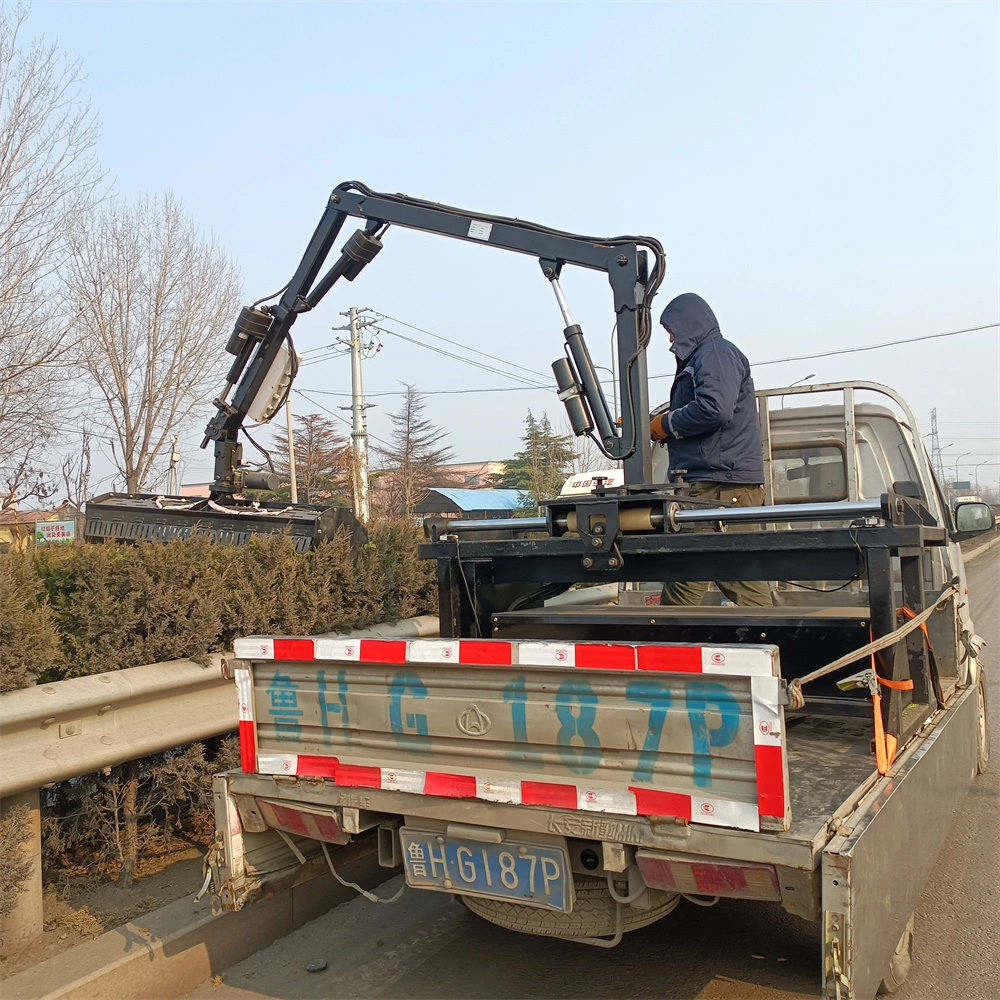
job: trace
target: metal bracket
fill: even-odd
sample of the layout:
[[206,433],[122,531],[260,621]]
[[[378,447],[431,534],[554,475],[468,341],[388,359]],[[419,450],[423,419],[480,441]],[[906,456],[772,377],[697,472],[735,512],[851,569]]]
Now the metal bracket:
[[402,851],[399,834],[399,830],[403,823],[402,819],[398,818],[379,825],[377,831],[378,864],[382,867],[395,868],[403,864]]
[[878,686],[878,680],[875,671],[870,668],[866,669],[848,677],[837,681],[837,687],[843,691],[866,688],[873,697],[879,693]]
[[577,530],[583,543],[585,551],[582,561],[584,568],[593,571],[621,569],[624,562],[618,542],[620,531],[619,509],[616,501],[599,503],[590,502],[578,505],[576,509]]
[[[603,866],[605,870],[615,872],[622,872],[628,870],[628,859],[625,848],[623,843],[611,842],[602,842],[603,862]],[[630,885],[629,895],[631,895],[632,890]]]
[[[826,910],[824,918],[824,987],[832,984],[834,1000],[842,1000],[842,988],[846,988],[849,984],[844,974],[846,919],[845,915],[834,911]],[[829,989],[824,989],[825,996],[830,997]]]
[[[847,989],[850,985],[844,971],[846,952],[847,919],[843,913],[838,913],[833,910],[826,910],[823,919],[823,979],[824,987],[833,986],[833,996],[837,1000],[841,1000],[841,989]],[[824,989],[824,995],[830,997],[830,989]]]

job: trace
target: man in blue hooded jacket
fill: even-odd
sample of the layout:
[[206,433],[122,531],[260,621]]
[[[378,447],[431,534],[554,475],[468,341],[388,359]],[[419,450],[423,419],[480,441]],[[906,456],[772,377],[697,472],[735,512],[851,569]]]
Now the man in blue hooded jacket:
[[[763,460],[754,386],[748,360],[734,345],[723,338],[716,317],[707,303],[697,294],[687,293],[675,297],[664,310],[660,321],[670,336],[671,350],[677,357],[677,371],[671,390],[668,409],[651,417],[650,436],[668,446],[671,482],[682,481],[691,497],[711,499],[733,506],[755,506],[763,504]],[[742,606],[769,606],[773,603],[767,582],[751,581],[718,582],[724,597]],[[667,582],[662,589],[661,605],[699,605],[708,587],[708,582]],[[747,526],[732,526],[729,530],[747,530]]]

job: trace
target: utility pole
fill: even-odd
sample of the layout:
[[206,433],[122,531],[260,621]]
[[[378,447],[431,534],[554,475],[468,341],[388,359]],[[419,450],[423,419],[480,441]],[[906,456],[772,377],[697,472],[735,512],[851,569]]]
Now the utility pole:
[[375,322],[374,318],[361,315],[366,310],[350,307],[348,311],[340,314],[348,318],[348,326],[334,329],[350,331],[350,340],[338,338],[336,342],[349,347],[351,354],[352,392],[352,429],[351,433],[352,451],[352,485],[355,513],[362,522],[367,523],[370,519],[369,475],[368,466],[368,437],[365,413],[367,406],[364,401],[361,358],[368,356],[374,344],[363,340],[362,331]]
[[937,411],[934,407],[931,412],[931,465],[940,483],[944,485],[944,471],[942,451],[939,440],[937,420]]
[[174,496],[178,495],[177,471],[179,462],[181,457],[177,449],[178,436],[174,435],[171,438],[171,451],[169,469],[169,478],[168,489],[169,495]]
[[289,391],[285,404],[288,447],[288,455],[290,474],[290,498],[292,503],[298,503],[296,466],[295,459],[293,424],[293,417],[291,407],[291,394]]

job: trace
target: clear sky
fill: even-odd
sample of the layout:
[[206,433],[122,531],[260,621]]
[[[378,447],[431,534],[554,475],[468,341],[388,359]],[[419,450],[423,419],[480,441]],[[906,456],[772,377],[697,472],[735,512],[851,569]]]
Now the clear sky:
[[[217,233],[242,268],[247,301],[274,291],[288,279],[335,183],[346,180],[589,234],[649,233],[666,245],[670,265],[655,313],[677,292],[696,290],[711,303],[726,334],[755,362],[976,326],[1000,319],[999,5],[991,2],[903,3],[87,3],[36,3],[28,25],[83,60],[91,98],[104,123],[99,155],[122,194],[173,189],[201,225]],[[328,345],[348,305],[366,306],[546,375],[562,348],[561,319],[537,264],[529,258],[392,230],[377,262],[295,326],[300,352]],[[945,451],[965,479],[979,462],[999,463],[1000,340],[994,330],[867,353],[757,367],[757,386],[855,377],[887,382],[907,395],[926,431],[936,406]],[[384,334],[382,351],[364,366],[368,392],[397,392],[405,380],[426,393],[429,417],[447,429],[459,460],[503,459],[514,453],[527,407],[561,421],[561,404],[546,390],[432,395],[440,390],[510,387],[519,384]],[[600,275],[579,272],[563,283],[599,363],[608,364],[611,295]],[[293,402],[301,413],[347,405],[351,382],[347,357],[304,367]],[[207,479],[209,454],[194,449],[208,409],[185,440],[183,480]],[[372,395],[371,432],[385,439],[398,397]],[[650,353],[651,375],[673,370],[659,326]],[[1000,463],[979,467],[980,482],[997,482]],[[654,402],[666,397],[669,380],[650,383]]]

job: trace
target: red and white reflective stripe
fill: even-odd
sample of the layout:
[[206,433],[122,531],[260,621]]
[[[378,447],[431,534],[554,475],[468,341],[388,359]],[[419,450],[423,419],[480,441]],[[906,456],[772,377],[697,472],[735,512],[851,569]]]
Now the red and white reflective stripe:
[[237,657],[248,659],[275,659],[275,642],[273,638],[259,637],[248,637],[234,640],[234,652]]
[[315,658],[321,660],[356,661],[360,660],[360,639],[314,639],[314,650]]
[[460,662],[460,640],[420,639],[410,641],[408,645],[407,662]]
[[517,780],[513,778],[342,764],[337,758],[312,755],[257,753],[250,671],[235,670],[240,699],[241,763],[244,771],[328,778],[339,786],[372,788],[418,794],[626,815],[675,816],[696,823],[758,831],[761,816],[784,818],[787,812],[787,775],[782,740],[777,650],[767,646],[733,646],[715,647],[684,645],[577,643],[483,640],[439,640],[326,639],[249,637],[235,641],[236,656],[246,659],[395,663],[454,663],[483,666],[505,665],[724,674],[750,676],[757,793],[756,804],[629,786],[625,789],[593,788],[565,783]]
[[253,689],[251,672],[246,669],[240,668],[233,671],[238,694],[239,706],[239,721],[238,725],[241,756],[241,768],[246,773],[253,773],[255,769],[256,739],[253,711]]
[[419,639],[411,640],[248,637],[235,640],[234,649],[236,657],[252,660],[288,660],[393,663],[455,663],[484,666],[518,665],[523,666],[705,673],[760,677],[774,676],[777,671],[777,648],[772,646],[735,645],[731,646],[701,646],[674,644],[625,644],[592,642],[572,643],[528,641]]
[[756,804],[632,787],[624,789],[599,788],[551,782],[482,777],[453,773],[341,764],[336,758],[297,754],[257,754],[257,771],[262,774],[322,777],[332,780],[337,786],[370,788],[432,796],[471,799],[519,805],[538,806],[630,816],[645,815],[676,816],[693,823],[759,831],[759,813]]
[[780,679],[776,677],[764,677],[752,676],[751,681],[752,714],[759,815],[783,818],[786,814],[786,790],[785,761],[782,746],[782,716],[779,703],[780,691]]
[[757,805],[736,801],[692,796],[691,807],[691,822],[703,824],[759,831],[759,811]]

